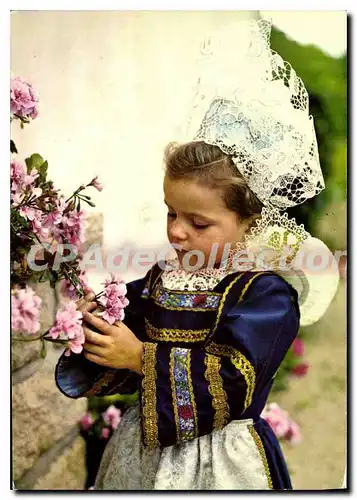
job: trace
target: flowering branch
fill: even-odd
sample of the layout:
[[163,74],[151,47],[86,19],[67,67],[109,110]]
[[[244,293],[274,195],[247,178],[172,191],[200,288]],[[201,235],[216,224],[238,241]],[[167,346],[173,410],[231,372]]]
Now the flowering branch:
[[[84,241],[84,221],[85,213],[80,206],[84,202],[93,208],[95,205],[84,191],[91,186],[102,192],[103,186],[96,175],[89,183],[80,185],[67,200],[47,177],[48,163],[39,154],[34,153],[22,163],[12,157],[10,165],[11,192],[10,201],[12,312],[12,330],[15,334],[12,339],[18,341],[46,341],[59,343],[67,346],[66,354],[81,352],[85,340],[82,323],[82,315],[77,309],[76,300],[84,295],[84,288],[88,285],[86,274],[80,267],[80,258],[78,250]],[[27,284],[29,280],[42,282],[49,281],[52,288],[61,281],[61,293],[71,299],[57,313],[54,326],[39,336],[41,300]],[[19,120],[22,127],[25,123],[29,123],[38,116],[38,97],[31,85],[20,78],[11,78],[10,95],[10,121]],[[96,295],[103,319],[107,319],[110,323],[124,318],[124,308],[127,304],[125,283],[113,277],[105,284],[104,291]],[[29,260],[29,254],[35,244],[40,244],[41,257],[36,254],[32,262],[38,266],[44,266],[45,270],[37,270]],[[19,154],[14,141],[10,139],[10,150],[12,154]],[[59,248],[69,248],[73,249],[73,258],[70,250],[63,250],[64,260],[59,253]]]

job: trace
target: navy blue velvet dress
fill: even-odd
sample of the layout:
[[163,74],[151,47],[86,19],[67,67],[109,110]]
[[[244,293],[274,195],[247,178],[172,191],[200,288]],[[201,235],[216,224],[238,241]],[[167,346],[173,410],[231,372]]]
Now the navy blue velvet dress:
[[74,398],[140,391],[141,440],[145,448],[179,447],[195,439],[221,431],[236,421],[251,422],[249,429],[259,453],[266,478],[267,488],[280,490],[292,488],[287,468],[277,438],[268,424],[260,415],[265,405],[277,370],[298,332],[299,326],[299,311],[296,291],[280,277],[271,272],[254,272],[232,273],[223,278],[213,290],[189,291],[168,290],[162,285],[160,268],[156,264],[144,278],[127,284],[129,304],[124,322],[144,344],[143,365],[143,376],[124,370],[107,369],[86,360],[83,355],[61,356],[56,368],[56,381],[59,388],[65,395]]

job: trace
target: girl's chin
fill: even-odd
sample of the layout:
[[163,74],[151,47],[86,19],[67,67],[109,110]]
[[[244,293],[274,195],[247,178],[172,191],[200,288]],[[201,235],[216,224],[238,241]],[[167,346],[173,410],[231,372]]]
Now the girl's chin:
[[[199,262],[202,262],[202,257],[200,260],[197,255],[193,255],[185,257],[186,256],[188,252],[176,250],[176,254],[179,262],[181,266],[185,269],[189,271],[192,271],[200,269],[205,267],[208,265],[209,257],[206,257],[201,265],[199,265]],[[215,267],[219,266],[220,262],[216,265],[215,263],[214,267]]]

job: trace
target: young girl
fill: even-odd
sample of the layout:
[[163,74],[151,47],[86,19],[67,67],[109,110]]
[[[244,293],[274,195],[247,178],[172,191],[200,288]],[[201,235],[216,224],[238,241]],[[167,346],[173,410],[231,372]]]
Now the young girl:
[[[155,264],[145,277],[127,285],[129,303],[124,321],[111,326],[88,311],[96,307],[92,293],[79,303],[86,325],[84,351],[81,355],[61,356],[56,369],[56,380],[61,392],[73,398],[140,391],[140,402],[127,410],[105,450],[95,485],[96,490],[283,490],[292,488],[287,469],[278,441],[268,424],[260,415],[266,403],[277,370],[298,332],[300,316],[297,291],[275,272],[260,270],[240,271],[232,264],[237,246],[256,224],[267,202],[277,198],[277,194],[264,179],[265,170],[256,161],[257,171],[250,165],[250,175],[246,174],[247,152],[238,156],[231,146],[238,148],[248,128],[240,115],[236,120],[240,128],[236,144],[222,132],[227,122],[215,123],[211,116],[226,117],[227,101],[212,101],[197,140],[169,147],[165,160],[164,196],[167,207],[167,235],[177,254],[177,260],[164,270],[161,263]],[[301,196],[293,185],[285,199]],[[251,139],[261,148],[262,135],[255,140],[250,126]],[[223,254],[227,244],[232,248],[228,258]],[[224,114],[220,114],[219,105],[225,105]],[[190,271],[195,264],[200,264],[198,270]]]

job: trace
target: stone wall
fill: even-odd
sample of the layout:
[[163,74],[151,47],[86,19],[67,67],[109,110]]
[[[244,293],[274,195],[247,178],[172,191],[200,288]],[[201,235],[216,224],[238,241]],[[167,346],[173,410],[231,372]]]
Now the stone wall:
[[[54,374],[56,362],[63,348],[46,342],[46,358],[41,358],[41,342],[37,341],[29,343],[14,341],[12,347],[12,441],[13,477],[14,487],[19,490],[83,490],[85,483],[85,442],[79,434],[78,421],[85,411],[87,403],[85,399],[72,400],[62,395],[55,385]],[[41,332],[52,326],[59,300],[57,290],[51,289],[48,283],[31,284],[42,300]],[[87,221],[86,237],[89,244],[102,242],[103,218],[102,214],[91,214]]]

